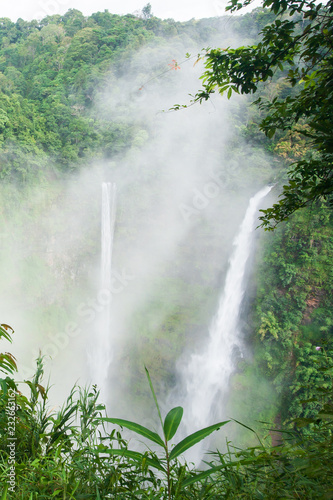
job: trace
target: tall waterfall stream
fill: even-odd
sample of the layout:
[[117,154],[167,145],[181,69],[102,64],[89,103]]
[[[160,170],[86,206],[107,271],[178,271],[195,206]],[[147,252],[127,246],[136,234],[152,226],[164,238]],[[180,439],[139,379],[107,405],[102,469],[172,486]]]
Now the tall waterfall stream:
[[[234,357],[235,350],[242,351],[242,333],[239,326],[239,319],[241,306],[245,291],[244,279],[247,262],[252,250],[254,229],[257,218],[258,207],[263,198],[269,193],[272,187],[265,187],[249,200],[249,204],[237,235],[233,242],[233,251],[231,256],[223,290],[221,294],[217,311],[210,327],[207,343],[200,353],[194,353],[183,367],[182,372],[183,387],[185,391],[184,410],[184,420],[187,434],[217,422],[225,416],[221,407],[223,403],[223,397],[227,394],[230,377],[234,370]],[[197,463],[203,458],[203,448],[199,445],[194,450],[195,455],[191,455],[190,459]]]
[[[88,359],[90,370],[90,374],[93,384],[97,384],[98,388],[100,389],[102,398],[105,394],[108,375],[108,371],[112,358],[111,334],[110,329],[110,314],[111,300],[106,299],[103,309],[97,322],[97,327],[94,333],[94,337],[90,345],[90,350],[88,353]],[[100,291],[111,299],[111,288],[112,256],[114,232],[116,215],[116,185],[113,183],[102,183],[102,190],[101,217],[101,270]]]

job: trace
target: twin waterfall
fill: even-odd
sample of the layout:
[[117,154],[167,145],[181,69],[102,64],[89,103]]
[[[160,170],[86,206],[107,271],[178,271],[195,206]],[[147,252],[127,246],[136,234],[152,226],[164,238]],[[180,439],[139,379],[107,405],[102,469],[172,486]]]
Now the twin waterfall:
[[[239,327],[239,319],[241,306],[245,290],[244,278],[248,259],[251,253],[254,229],[257,219],[258,206],[262,200],[270,191],[272,187],[266,187],[261,190],[251,199],[237,235],[233,243],[234,249],[230,259],[224,289],[221,295],[216,316],[213,320],[205,346],[199,353],[191,355],[188,361],[181,370],[181,383],[184,396],[180,403],[184,408],[184,423],[188,434],[226,418],[222,407],[228,391],[229,379],[234,370],[235,352],[242,353],[242,336]],[[89,355],[91,378],[101,391],[101,396],[105,398],[107,385],[108,371],[112,358],[110,323],[110,304],[105,306],[99,320]],[[103,183],[102,188],[101,288],[110,292],[112,252],[116,207],[116,185],[111,183]],[[203,458],[203,449],[197,446],[196,455],[190,459],[198,463]]]
[[[205,347],[197,354],[193,354],[182,370],[183,390],[185,394],[184,409],[184,419],[187,434],[217,422],[227,417],[223,414],[223,398],[227,393],[230,377],[234,370],[235,351],[242,352],[242,340],[239,328],[239,318],[242,301],[245,292],[244,279],[246,264],[252,250],[253,233],[257,218],[258,207],[263,198],[269,193],[272,187],[265,187],[256,194],[250,201],[244,218],[241,224],[238,234],[233,243],[234,249],[230,260],[224,287],[219,303],[217,313],[211,325],[208,338]],[[196,456],[190,458],[196,462],[200,461],[204,451],[197,448]]]
[[[106,390],[109,367],[112,359],[112,354],[110,320],[110,316],[111,300],[107,303],[103,303],[103,309],[96,324],[93,341],[90,346],[90,350],[88,357],[90,368],[90,374],[92,381],[100,389],[102,400],[106,395]],[[113,242],[116,212],[116,184],[112,183],[102,183],[101,229],[101,268],[100,291],[111,299],[111,271]]]

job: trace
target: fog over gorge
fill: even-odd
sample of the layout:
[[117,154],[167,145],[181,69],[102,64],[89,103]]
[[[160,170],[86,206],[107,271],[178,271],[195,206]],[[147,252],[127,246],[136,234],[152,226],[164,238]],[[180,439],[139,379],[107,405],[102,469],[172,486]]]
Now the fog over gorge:
[[[224,283],[233,242],[252,196],[275,177],[272,167],[263,150],[247,145],[237,125],[247,105],[245,96],[236,96],[230,101],[216,94],[209,101],[176,112],[169,109],[176,104],[188,104],[191,94],[199,89],[203,63],[185,57],[186,52],[198,53],[203,46],[189,47],[185,36],[184,42],[148,46],[138,51],[117,70],[111,68],[102,87],[97,90],[91,116],[122,125],[135,125],[136,132],[125,152],[111,154],[108,159],[100,157],[62,178],[51,168],[43,183],[24,188],[13,186],[0,194],[6,197],[7,212],[2,214],[3,228],[0,266],[5,285],[1,291],[0,309],[2,321],[15,329],[12,351],[17,359],[21,379],[32,377],[38,352],[45,358],[45,385],[50,376],[50,405],[60,405],[74,384],[94,384],[88,360],[90,350],[100,332],[100,320],[109,300],[101,288],[100,275],[102,182],[116,184],[117,197],[112,257],[113,284],[110,311],[110,361],[106,368],[107,382],[102,392],[110,416],[139,420],[145,425],[152,420],[153,406],[143,366],[149,369],[161,406],[165,410],[179,383],[177,365],[205,343]],[[174,58],[181,69],[170,69]],[[217,44],[216,37],[206,45]],[[226,43],[221,34],[220,44]],[[264,200],[260,209],[270,201]]]

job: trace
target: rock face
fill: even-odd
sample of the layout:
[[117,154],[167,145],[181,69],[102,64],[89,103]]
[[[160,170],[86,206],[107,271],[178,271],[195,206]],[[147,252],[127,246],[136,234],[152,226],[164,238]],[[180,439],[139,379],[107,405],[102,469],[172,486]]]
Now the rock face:
[[307,324],[311,323],[311,315],[313,311],[319,307],[323,293],[323,291],[313,288],[308,297],[306,301],[306,308],[304,312],[303,317],[302,324]]
[[282,445],[283,444],[283,440],[281,430],[281,414],[277,414],[275,418],[274,423],[275,428],[274,430],[270,430],[270,434],[272,442],[273,447]]

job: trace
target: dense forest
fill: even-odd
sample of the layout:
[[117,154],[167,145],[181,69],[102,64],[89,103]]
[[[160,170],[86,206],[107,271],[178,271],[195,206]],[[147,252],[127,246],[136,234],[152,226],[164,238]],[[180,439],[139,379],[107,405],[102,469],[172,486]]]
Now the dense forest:
[[[181,399],[170,412],[179,375],[177,364],[185,362],[193,345],[200,345],[216,309],[234,238],[250,197],[267,183],[275,184],[261,210],[276,203],[294,162],[318,158],[305,121],[265,134],[259,122],[269,122],[269,111],[257,101],[295,100],[298,90],[287,78],[288,70],[282,67],[257,84],[256,94],[193,99],[209,47],[257,46],[261,31],[276,19],[277,10],[258,8],[244,15],[178,22],[154,18],[148,4],[139,15],[118,16],[104,10],[87,17],[75,9],[37,21],[0,19],[0,216],[1,328],[0,475],[2,499],[104,499],[333,498],[332,467],[332,417],[333,247],[332,214],[327,197],[321,195],[289,215],[272,231],[256,230],[256,251],[251,254],[241,318],[245,354],[235,356],[235,368],[218,422],[179,440],[177,446],[169,445],[182,421]],[[100,394],[95,381],[87,387],[85,352],[97,333],[99,308],[92,299],[97,293],[100,237],[100,183],[106,180],[117,183],[118,195],[113,258],[121,291],[115,298],[112,328],[118,333],[108,379],[113,397]],[[211,452],[199,466],[182,461],[183,453],[209,435]],[[128,430],[135,432],[149,444],[138,451]],[[306,22],[295,9],[291,17],[304,28]],[[203,196],[213,179],[217,196]]]

